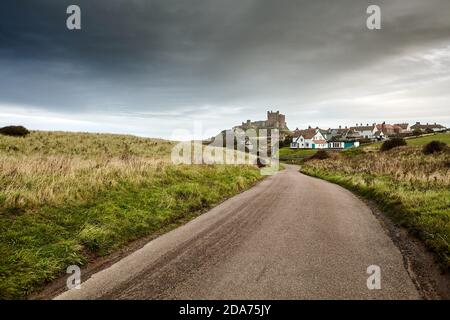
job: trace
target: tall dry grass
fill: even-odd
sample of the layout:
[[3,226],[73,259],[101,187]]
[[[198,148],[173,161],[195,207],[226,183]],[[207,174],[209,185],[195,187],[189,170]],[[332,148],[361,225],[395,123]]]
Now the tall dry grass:
[[[186,165],[173,165],[171,159],[171,152],[176,142],[118,135],[55,132],[34,132],[24,138],[0,136],[0,299],[22,298],[65,271],[68,265],[87,263],[91,256],[108,254],[135,239],[172,228],[183,221],[190,219],[227,198],[247,188],[262,178],[256,166]],[[218,148],[218,153],[223,152],[223,148]]]
[[149,180],[161,168],[170,164],[170,151],[174,143],[162,140],[141,138],[132,136],[109,135],[78,133],[68,133],[32,132],[28,138],[15,138],[0,136],[0,210],[24,210],[45,205],[58,205],[64,203],[85,201],[104,189],[116,186],[121,180],[136,184]]
[[307,167],[332,172],[341,172],[348,175],[355,174],[364,174],[380,176],[385,176],[400,183],[401,182],[410,184],[413,186],[432,186],[445,188],[450,186],[450,153],[442,153],[431,156],[424,155],[418,147],[404,147],[394,149],[389,152],[367,152],[366,154],[355,157],[350,156],[345,156],[345,153],[328,161],[311,161],[307,163]]

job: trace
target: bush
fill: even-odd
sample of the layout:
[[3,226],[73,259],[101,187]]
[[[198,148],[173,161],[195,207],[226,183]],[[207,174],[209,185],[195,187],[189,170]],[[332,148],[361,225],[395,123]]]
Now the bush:
[[412,133],[414,136],[420,136],[422,134],[422,130],[417,128],[418,129],[414,129]]
[[285,139],[279,142],[279,148],[288,147],[290,147],[290,145],[293,141],[293,137],[291,136],[287,136]]
[[16,137],[24,136],[28,135],[30,132],[25,127],[21,126],[5,126],[7,127],[0,128],[0,134],[11,136],[18,136]]
[[443,142],[439,141],[431,141],[431,142],[423,146],[423,150],[422,150],[424,154],[431,154],[445,151],[447,148],[447,144]]
[[312,159],[323,160],[328,159],[330,156],[328,152],[324,150],[320,150],[315,153],[315,154],[310,157],[311,161]]
[[392,139],[385,141],[382,145],[380,149],[382,151],[387,151],[397,147],[403,146],[407,145],[406,141],[402,138],[392,138]]

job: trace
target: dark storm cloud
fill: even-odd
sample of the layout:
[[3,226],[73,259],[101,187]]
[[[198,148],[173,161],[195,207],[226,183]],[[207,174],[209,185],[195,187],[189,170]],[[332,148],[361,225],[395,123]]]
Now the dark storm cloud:
[[[3,0],[0,5],[0,102],[35,107],[72,114],[83,112],[127,113],[131,115],[158,115],[188,117],[196,108],[206,114],[208,108],[235,108],[247,116],[258,110],[263,116],[265,106],[273,104],[292,114],[303,113],[304,118],[315,120],[314,111],[323,116],[320,105],[324,99],[340,98],[343,91],[339,84],[347,75],[355,75],[394,57],[425,49],[450,40],[450,2],[446,0],[421,1],[417,0],[368,1],[364,0],[319,1],[281,0],[252,0],[230,1],[221,0],[157,1],[131,0],[23,1]],[[82,31],[69,32],[65,27],[66,9],[69,4],[78,4],[82,10]],[[382,9],[382,30],[373,32],[366,29],[366,9],[369,4],[379,4]],[[372,84],[358,90],[362,94],[375,94],[379,88]],[[393,70],[377,70],[378,74],[372,77],[388,77]],[[327,110],[338,118],[340,109]],[[331,97],[325,97],[323,93],[336,93]]]

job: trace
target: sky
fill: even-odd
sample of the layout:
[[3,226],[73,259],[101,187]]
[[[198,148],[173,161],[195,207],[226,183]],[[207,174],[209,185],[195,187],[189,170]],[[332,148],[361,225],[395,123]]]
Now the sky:
[[[267,110],[278,110],[285,115],[290,129],[318,126],[325,128],[359,123],[438,122],[450,127],[450,0],[328,0],[95,0],[1,0],[0,5],[0,126],[18,124],[33,129],[123,133],[173,139],[209,137],[246,120],[265,120]],[[68,30],[66,26],[66,8],[74,3],[81,8],[81,30]],[[366,9],[371,3],[381,7],[381,30],[368,30]]]

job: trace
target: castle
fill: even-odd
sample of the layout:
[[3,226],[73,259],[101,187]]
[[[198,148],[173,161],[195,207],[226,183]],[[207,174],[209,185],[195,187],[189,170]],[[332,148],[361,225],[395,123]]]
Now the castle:
[[265,129],[272,128],[283,129],[288,130],[286,121],[285,120],[285,115],[279,113],[281,112],[277,111],[275,112],[271,111],[267,111],[267,120],[257,121],[252,122],[251,120],[247,120],[246,122],[242,122],[242,125],[236,127],[234,128],[247,129],[253,128],[256,129]]

